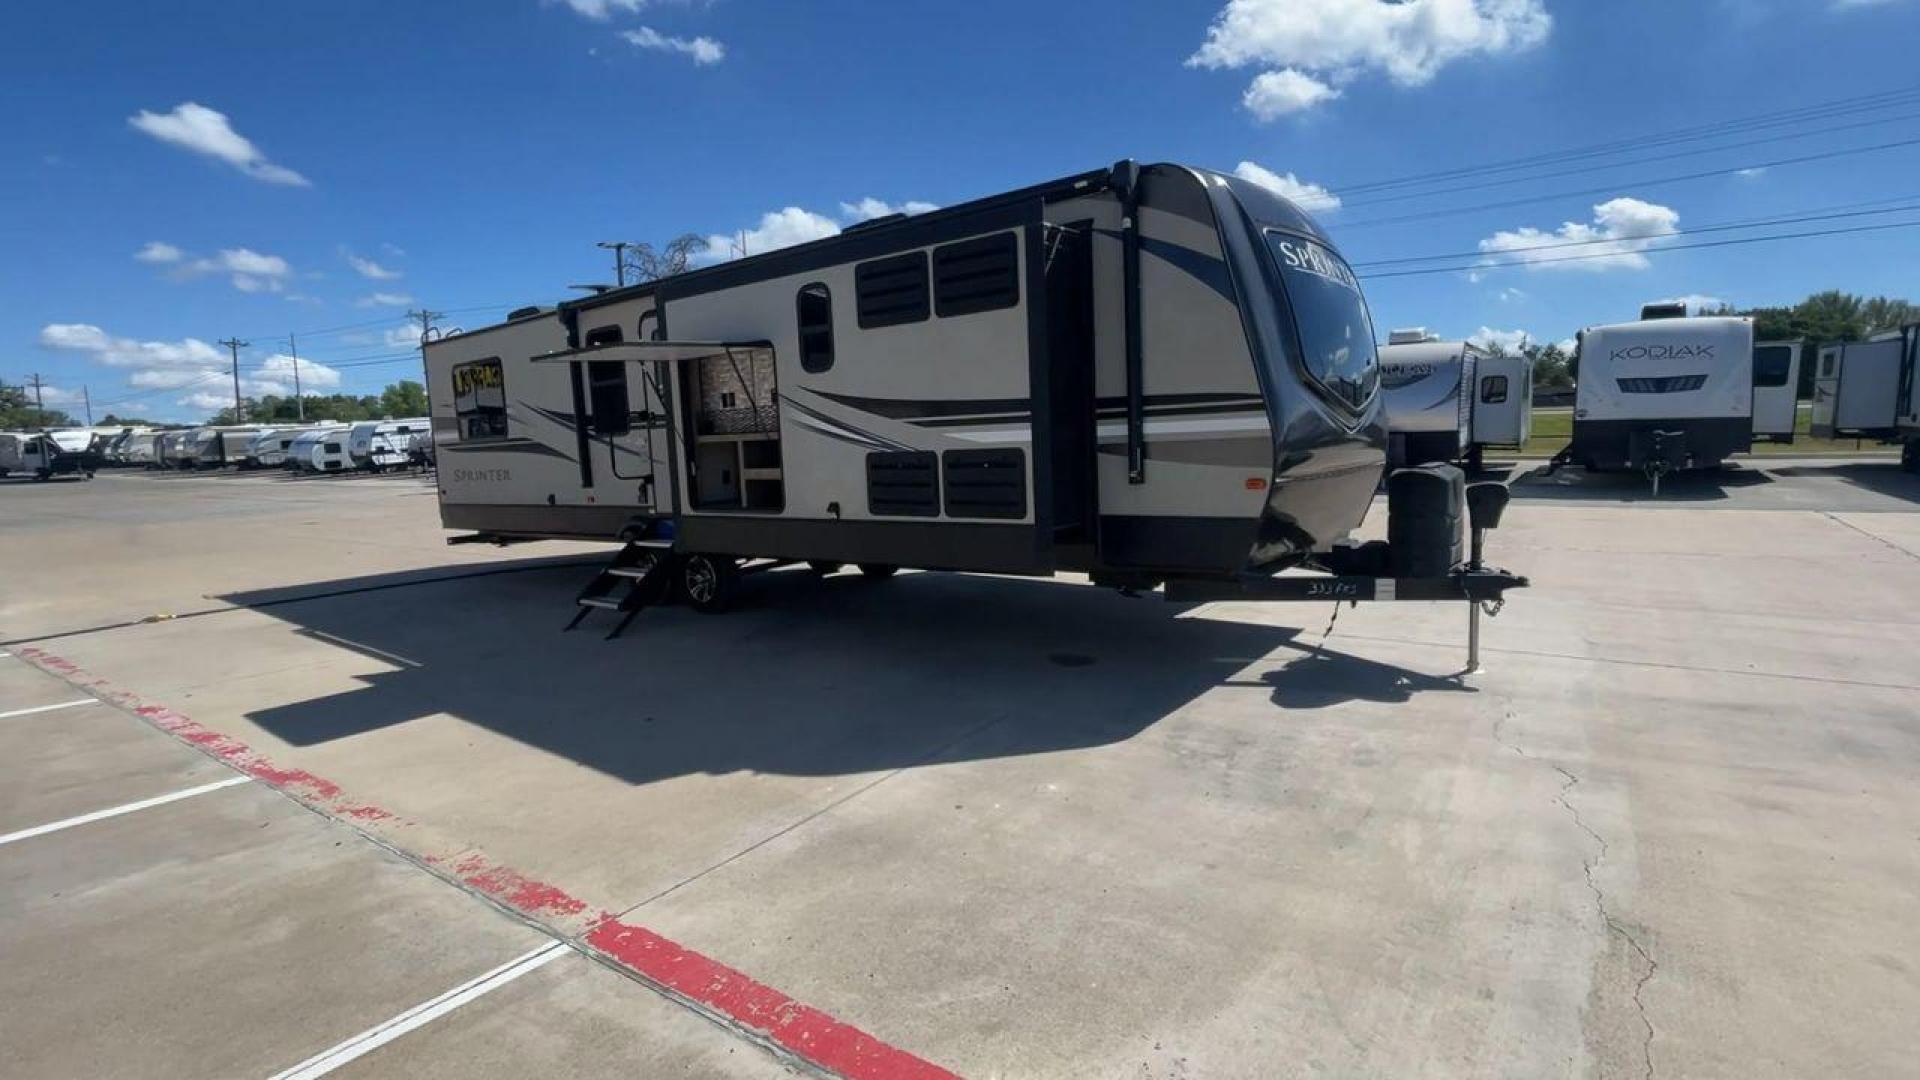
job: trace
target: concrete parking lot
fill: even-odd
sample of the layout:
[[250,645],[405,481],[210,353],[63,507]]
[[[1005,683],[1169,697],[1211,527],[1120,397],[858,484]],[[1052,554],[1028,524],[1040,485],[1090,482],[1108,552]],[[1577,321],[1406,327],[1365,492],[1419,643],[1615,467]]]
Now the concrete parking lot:
[[1920,661],[1920,481],[1885,461],[1771,461],[1646,492],[1632,477],[1525,477],[1491,556],[1534,579],[1485,629],[1485,672],[1463,676],[1465,612],[1442,604],[1327,607],[1134,600],[1076,582],[910,573],[884,583],[786,570],[750,579],[734,613],[648,610],[619,641],[559,630],[605,548],[446,546],[425,479],[103,475],[93,483],[0,485],[0,1008],[7,1074],[26,1076],[494,1075],[1128,1077],[1895,1076],[1920,1061]]

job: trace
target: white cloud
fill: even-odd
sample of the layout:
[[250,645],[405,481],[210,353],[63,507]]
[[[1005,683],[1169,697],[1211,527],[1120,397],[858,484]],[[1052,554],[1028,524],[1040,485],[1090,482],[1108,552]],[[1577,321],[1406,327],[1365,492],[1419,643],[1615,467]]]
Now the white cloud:
[[843,202],[839,204],[843,220],[853,223],[898,214],[916,215],[939,209],[936,204],[922,201],[910,200],[897,204],[888,203],[871,195],[853,203]]
[[624,32],[621,36],[631,44],[644,49],[682,53],[690,57],[696,65],[705,66],[719,63],[726,57],[724,44],[705,36],[686,38],[663,35],[649,27],[642,26],[638,29]]
[[1294,173],[1278,174],[1252,161],[1241,161],[1233,171],[1235,176],[1268,189],[1308,211],[1329,211],[1340,207],[1342,201],[1324,186],[1301,180]]
[[1529,294],[1517,288],[1507,287],[1500,290],[1497,294],[1497,298],[1503,302],[1517,302],[1526,298]]
[[405,307],[414,303],[414,297],[408,294],[377,291],[354,302],[356,307],[373,307],[382,306]]
[[173,245],[157,241],[151,241],[134,254],[133,258],[140,262],[154,264],[167,264],[179,262],[184,256],[182,250]]
[[1672,208],[1628,197],[1619,197],[1594,206],[1594,218],[1590,223],[1567,222],[1550,232],[1531,227],[1500,231],[1478,243],[1482,252],[1501,257],[1500,261],[1524,263],[1532,270],[1579,270],[1644,269],[1650,264],[1642,252],[1674,233],[1680,217]]
[[637,13],[646,6],[648,0],[560,0],[568,7],[581,16],[597,21],[606,21],[616,9],[630,14]]
[[115,367],[180,369],[223,365],[227,359],[226,353],[197,338],[187,338],[176,341],[145,341],[115,336],[92,324],[47,324],[39,334],[41,346],[54,350],[85,353],[102,363]]
[[1527,343],[1537,340],[1534,336],[1523,330],[1502,330],[1483,325],[1478,331],[1468,336],[1467,341],[1483,347],[1497,346],[1510,351],[1516,350]]
[[707,262],[725,261],[743,254],[754,255],[835,235],[841,231],[841,226],[830,217],[790,205],[784,209],[763,214],[757,227],[747,229],[733,235],[710,235],[707,240],[707,246],[697,259]]
[[1228,0],[1209,26],[1205,42],[1187,61],[1189,66],[1217,69],[1266,68],[1248,88],[1242,102],[1263,120],[1302,110],[1335,97],[1341,85],[1376,72],[1405,87],[1426,84],[1445,66],[1468,57],[1523,51],[1544,42],[1553,24],[1541,0]]
[[211,274],[227,273],[234,288],[250,293],[283,291],[287,281],[293,274],[292,266],[282,257],[264,254],[242,247],[220,250],[216,256],[197,258],[178,264],[172,274],[178,281]]
[[[243,366],[242,391],[246,396],[291,396],[294,391],[294,375],[295,357],[285,354],[273,354],[265,359],[249,374]],[[301,358],[297,361],[301,393],[307,393],[319,389],[337,388],[342,380],[338,370],[312,360]]]
[[1741,178],[1751,179],[1767,174],[1767,167],[1752,167],[1750,168],[1743,168],[1736,171],[1735,175]]
[[1271,122],[1284,116],[1303,111],[1341,96],[1341,92],[1329,84],[1293,68],[1260,73],[1250,82],[1242,97],[1242,105],[1260,121]]
[[346,262],[360,275],[371,280],[396,280],[403,276],[402,272],[385,267],[371,259],[359,256],[343,248],[341,253]]
[[295,186],[311,186],[307,179],[295,171],[271,162],[252,142],[235,131],[224,114],[193,102],[184,102],[165,114],[143,110],[128,120],[134,128],[164,142],[222,161],[263,182]]
[[420,340],[421,334],[419,327],[412,323],[404,323],[397,327],[390,328],[383,332],[380,342],[385,347],[395,349],[419,349],[421,344]]

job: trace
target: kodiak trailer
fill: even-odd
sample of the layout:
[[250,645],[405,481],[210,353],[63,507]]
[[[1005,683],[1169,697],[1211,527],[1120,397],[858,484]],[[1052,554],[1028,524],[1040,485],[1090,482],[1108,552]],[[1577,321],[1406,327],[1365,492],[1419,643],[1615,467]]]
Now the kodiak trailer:
[[1571,440],[1564,457],[1591,470],[1630,469],[1647,472],[1653,479],[1675,470],[1718,468],[1729,455],[1749,450],[1753,435],[1753,375],[1755,356],[1752,321],[1742,317],[1658,317],[1627,323],[1586,328],[1577,337],[1578,378]]
[[[1205,169],[1128,163],[920,215],[882,218],[826,239],[535,310],[425,344],[443,524],[472,533],[454,542],[565,538],[627,541],[625,549],[580,596],[580,616],[601,607],[627,615],[675,593],[705,611],[723,607],[741,569],[803,561],[823,570],[851,562],[876,578],[903,567],[1041,575],[1074,570],[1121,589],[1166,585],[1169,599],[1496,599],[1525,580],[1460,557],[1460,522],[1469,505],[1483,528],[1496,524],[1506,489],[1482,484],[1465,500],[1458,470],[1404,470],[1390,521],[1400,542],[1357,545],[1345,539],[1367,513],[1385,464],[1374,330],[1355,276],[1312,219],[1267,189]],[[1334,575],[1274,577],[1295,566]]]

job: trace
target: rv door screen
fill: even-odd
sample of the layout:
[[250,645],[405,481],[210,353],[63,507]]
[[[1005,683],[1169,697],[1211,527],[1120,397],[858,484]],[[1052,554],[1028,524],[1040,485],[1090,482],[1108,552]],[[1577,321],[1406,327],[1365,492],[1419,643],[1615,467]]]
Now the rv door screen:
[[509,436],[501,361],[496,357],[455,366],[452,371],[456,415],[460,438],[464,441],[503,439]]

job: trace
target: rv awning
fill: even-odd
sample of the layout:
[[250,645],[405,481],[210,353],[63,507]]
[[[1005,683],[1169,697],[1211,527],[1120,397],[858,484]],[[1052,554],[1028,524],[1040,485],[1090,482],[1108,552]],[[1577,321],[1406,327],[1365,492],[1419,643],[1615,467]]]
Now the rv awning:
[[553,352],[532,357],[531,361],[537,363],[569,363],[587,361],[605,361],[626,362],[699,360],[741,351],[772,348],[771,342],[766,340],[748,341],[654,341],[612,344]]

